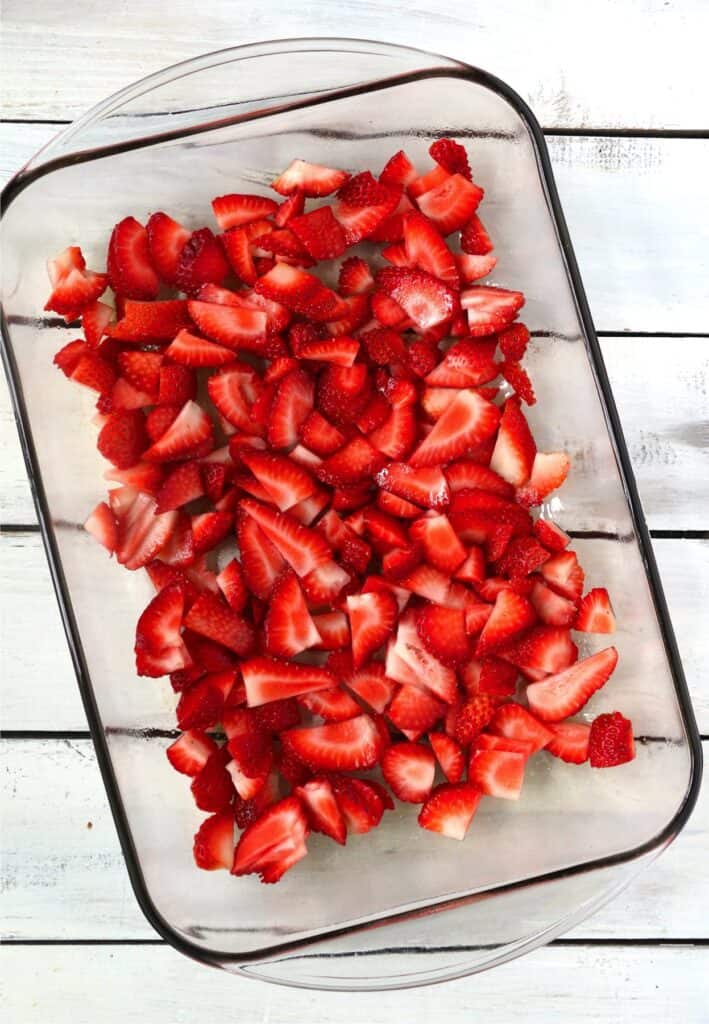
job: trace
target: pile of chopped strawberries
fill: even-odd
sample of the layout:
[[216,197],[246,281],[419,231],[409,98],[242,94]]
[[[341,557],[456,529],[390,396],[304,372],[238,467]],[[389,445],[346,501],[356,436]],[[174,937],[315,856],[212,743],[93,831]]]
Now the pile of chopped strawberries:
[[[105,273],[87,270],[80,248],[69,247],[48,265],[53,290],[45,308],[82,324],[84,337],[63,347],[54,360],[67,377],[98,393],[95,424],[111,490],[84,525],[126,570],[146,570],[157,593],[137,622],[135,653],[139,675],[171,678],[180,737],[166,750],[171,765],[189,778],[196,806],[208,815],[194,838],[196,864],[276,881],[306,854],[308,833],[315,830],[344,845],[348,834],[373,830],[396,799],[422,805],[417,821],[425,829],[462,840],[483,797],[517,799],[528,760],[542,750],[573,764],[618,765],[634,758],[632,724],[616,711],[587,723],[569,720],[611,676],[618,658],[612,646],[580,659],[572,632],[611,634],[616,624],[606,589],[584,590],[584,574],[565,532],[538,508],[566,479],[570,462],[563,452],[538,452],[523,409],[536,401],[523,361],[530,334],[516,319],[525,299],[521,293],[478,282],[494,269],[493,243],[476,213],[484,191],[473,182],[466,150],[454,140],[440,139],[429,147],[435,165],[421,176],[400,150],[377,178],[295,160],[273,184],[274,196],[227,194],[211,202],[219,233],[206,226],[192,231],[159,211],[144,226],[129,216],[112,229]],[[99,298],[110,286],[116,309]]]

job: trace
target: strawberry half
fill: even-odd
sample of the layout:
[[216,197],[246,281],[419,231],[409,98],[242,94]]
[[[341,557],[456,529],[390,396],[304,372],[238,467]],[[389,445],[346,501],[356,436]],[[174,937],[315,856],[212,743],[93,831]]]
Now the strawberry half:
[[584,763],[588,759],[589,749],[589,743],[591,728],[584,723],[568,722],[560,722],[558,723],[549,723],[549,727],[553,734],[553,738],[548,742],[545,748],[548,752],[566,762],[576,764]]
[[527,696],[531,710],[541,719],[547,721],[559,721],[577,713],[586,703],[593,694],[605,684],[616,667],[618,656],[615,648],[609,647],[578,662],[560,673],[547,677],[543,681],[530,684],[527,688]]
[[447,783],[436,787],[423,805],[417,821],[421,827],[459,841],[464,839],[482,796],[481,791],[470,783],[451,784]]
[[327,835],[343,846],[346,842],[347,828],[330,783],[326,777],[318,777],[310,780],[302,786],[295,787],[294,793],[303,803],[312,830]]
[[336,686],[336,679],[329,670],[316,666],[285,662],[265,657],[255,657],[241,663],[241,669],[246,689],[246,699],[249,707],[254,707],[274,701]]
[[308,826],[303,804],[296,796],[289,796],[267,808],[261,816],[244,830],[236,846],[231,872],[236,875],[258,873],[264,883],[275,883],[289,869],[307,854],[306,840],[308,832]]
[[347,613],[349,617],[352,642],[353,661],[355,669],[360,668],[377,649],[381,647],[394,630],[398,614],[398,606],[396,600],[386,592],[353,595],[347,598]]
[[202,769],[211,755],[217,749],[217,745],[211,738],[201,731],[192,729],[185,732],[167,748],[166,755],[170,763],[176,771],[191,777],[196,776]]
[[420,744],[412,742],[403,742],[390,745],[382,754],[381,767],[383,776],[397,798],[407,803],[423,803],[431,792],[435,774],[435,758],[430,749]]
[[593,588],[582,598],[574,625],[574,627],[578,631],[603,634],[612,634],[616,629],[615,617],[606,588]]
[[484,441],[493,434],[500,420],[499,412],[496,406],[482,398],[477,392],[463,389],[448,407],[427,436],[411,456],[410,463],[413,467],[438,465],[448,462],[465,453],[467,449]]
[[474,750],[471,754],[468,771],[469,781],[485,794],[504,799],[518,799],[522,787],[526,758],[524,754],[501,750]]
[[309,612],[297,576],[289,569],[275,583],[264,625],[266,647],[270,654],[280,657],[290,657],[320,643],[322,639]]
[[156,299],[159,289],[159,278],[151,262],[147,230],[134,217],[127,217],[114,227],[109,244],[107,262],[109,283],[113,291],[124,298],[148,300]]
[[280,735],[285,749],[290,751],[314,771],[351,771],[371,768],[380,758],[384,744],[381,733],[370,716],[363,714],[349,720],[312,727],[307,727],[288,730]]

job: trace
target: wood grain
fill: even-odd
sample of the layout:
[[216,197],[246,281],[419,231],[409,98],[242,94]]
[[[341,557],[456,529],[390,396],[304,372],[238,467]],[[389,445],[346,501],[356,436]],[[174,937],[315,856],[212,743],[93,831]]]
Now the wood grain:
[[[5,891],[2,929],[4,939],[145,939],[153,934],[133,897],[90,740],[6,740],[0,749],[4,783],[9,796],[0,843]],[[709,938],[709,922],[705,910],[709,896],[709,878],[705,867],[709,828],[709,792],[705,786],[690,822],[671,848],[632,882],[626,891],[572,932],[577,939],[610,936],[618,938]],[[185,783],[185,800],[190,799]]]
[[[334,5],[327,0],[314,0],[305,7],[279,6],[277,12],[238,0],[212,0],[207,18],[202,8],[185,0],[174,0],[170,10],[170,31],[165,31],[165,13],[158,5],[127,2],[112,6],[109,32],[103,7],[88,0],[76,0],[69,19],[61,0],[44,0],[39,18],[35,6],[19,0],[6,0],[3,11],[4,84],[1,110],[6,117],[70,119],[114,91],[169,64],[223,47],[274,38],[320,36],[382,39],[443,54],[486,68],[506,81],[528,101],[544,125],[570,127],[705,128],[704,42],[709,32],[709,10],[702,0],[668,4],[655,0],[599,0],[581,27],[574,6],[560,0],[530,6],[523,0],[502,0],[493,6],[450,5],[444,0],[429,0],[424,4],[376,4],[363,0]],[[675,55],[670,74],[658,74],[658,69],[668,69],[668,54]]]
[[[75,731],[87,729],[86,722],[60,619],[40,537],[37,533],[0,534],[0,561],[3,583],[0,593],[0,631],[11,640],[2,653],[3,676],[9,681],[3,692],[2,717],[4,730],[40,730]],[[709,734],[709,667],[706,656],[706,640],[697,625],[709,604],[709,540],[656,540],[654,547],[700,730]]]

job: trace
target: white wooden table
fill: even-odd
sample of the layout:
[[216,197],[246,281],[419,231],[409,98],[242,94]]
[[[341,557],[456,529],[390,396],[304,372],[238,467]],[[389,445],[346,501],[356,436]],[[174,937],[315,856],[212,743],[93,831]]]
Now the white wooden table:
[[[628,441],[703,738],[709,744],[709,232],[706,40],[709,36],[709,5],[703,0],[597,0],[593,3],[452,0],[354,0],[254,5],[238,0],[177,1],[119,0],[108,7],[93,0],[4,0],[0,161],[3,181],[64,124],[116,89],[166,64],[230,44],[301,35],[370,37],[424,47],[481,65],[509,81],[528,100],[546,129],[557,181]],[[0,392],[0,575],[3,772],[1,1001],[8,1022],[176,1024],[201,1020],[363,1022],[430,1019],[545,1022],[709,1022],[709,792],[705,788],[693,817],[676,844],[620,897],[561,941],[492,972],[434,989],[364,996],[292,991],[240,980],[192,964],[161,942],[143,918],[131,891],[101,783],[58,617],[4,384]]]

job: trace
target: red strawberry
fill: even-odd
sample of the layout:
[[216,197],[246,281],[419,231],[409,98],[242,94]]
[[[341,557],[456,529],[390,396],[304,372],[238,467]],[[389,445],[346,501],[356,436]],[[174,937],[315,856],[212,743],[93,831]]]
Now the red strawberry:
[[338,286],[340,293],[345,296],[365,293],[371,291],[374,286],[374,278],[368,264],[361,257],[350,257],[342,263],[339,273]]
[[142,412],[138,411],[121,411],[110,413],[98,436],[97,447],[101,454],[120,470],[136,465],[147,444],[147,437],[145,429],[145,419]]
[[229,271],[229,265],[226,260],[221,246],[210,229],[206,227],[192,233],[180,253],[175,278],[178,287],[188,294],[195,294],[204,283],[221,284]]
[[305,194],[301,191],[296,189],[289,197],[279,204],[278,209],[274,216],[274,221],[278,227],[285,227],[293,217],[297,217],[303,213],[305,204]]
[[236,559],[232,559],[221,571],[217,577],[217,582],[221,591],[230,607],[237,613],[242,613],[247,605],[248,594],[241,565]]
[[571,538],[557,525],[549,520],[545,520],[540,518],[534,524],[533,530],[534,534],[542,545],[549,551],[553,553],[558,553],[563,550],[569,545]]
[[335,486],[356,484],[373,477],[382,467],[386,460],[384,455],[370,444],[366,438],[360,436],[354,438],[335,454],[327,458],[318,468],[316,472],[319,479],[328,484]]
[[456,293],[435,277],[420,270],[392,267],[388,267],[379,272],[376,279],[377,287],[397,303],[419,328],[426,330],[450,318],[456,311],[458,301]]
[[185,625],[190,629],[224,646],[240,655],[245,655],[252,648],[254,639],[252,628],[249,623],[230,608],[223,600],[211,593],[205,592],[194,602],[185,618]]
[[465,631],[464,614],[461,609],[447,608],[427,603],[420,611],[416,623],[418,634],[427,650],[441,663],[453,668],[461,666],[470,656],[470,645]]
[[298,189],[305,197],[321,197],[333,193],[345,183],[349,176],[346,172],[297,159],[292,161],[288,168],[273,182],[271,187],[282,195],[290,195]]
[[336,686],[336,679],[329,670],[316,666],[285,662],[270,657],[255,657],[241,663],[241,667],[249,707],[254,707],[274,701]]
[[325,650],[335,650],[350,644],[350,633],[348,621],[344,612],[334,611],[332,612],[324,612],[313,616],[313,621],[320,636],[320,640],[316,647]]
[[514,498],[514,489],[511,485],[495,472],[470,460],[463,459],[446,466],[445,475],[452,493],[454,494],[462,490],[480,489],[507,499]]
[[418,822],[421,827],[453,839],[463,840],[466,834],[479,803],[482,794],[477,788],[469,783],[450,784],[446,783],[435,788],[423,806],[418,817]]
[[569,763],[578,764],[583,763],[588,759],[591,728],[584,723],[570,722],[549,723],[549,729],[553,732],[553,737],[545,747],[548,752]]
[[508,589],[503,589],[497,596],[493,610],[486,622],[478,641],[476,651],[478,656],[496,651],[514,636],[534,624],[536,618],[533,608],[526,599]]
[[278,205],[276,201],[267,197],[250,194],[229,194],[214,198],[211,203],[218,225],[222,231],[267,217],[276,212]]
[[169,426],[173,423],[180,411],[180,406],[164,405],[166,406],[158,406],[151,410],[145,420],[146,432],[151,441],[155,441],[165,433]]
[[452,575],[466,559],[467,553],[452,527],[449,520],[444,514],[425,516],[412,523],[409,533],[412,539],[422,545],[426,560],[429,564],[443,572]]
[[274,586],[268,611],[264,623],[266,646],[269,653],[281,657],[289,657],[319,643],[321,639],[320,635],[308,611],[306,603],[296,575],[288,569],[276,582]]
[[271,446],[279,448],[289,448],[297,443],[301,426],[312,410],[314,398],[314,390],[311,378],[302,370],[298,369],[288,374],[279,381],[268,418],[268,438]]
[[255,288],[256,293],[272,301],[282,304],[294,312],[318,321],[325,321],[332,318],[340,307],[340,301],[336,294],[322,284],[317,277],[307,273],[302,269],[279,262],[266,274],[258,278]]
[[267,491],[271,499],[281,511],[285,511],[307,498],[316,490],[316,485],[309,473],[286,456],[253,450],[244,452],[242,460]]
[[507,381],[514,390],[520,399],[528,405],[534,405],[536,401],[535,393],[529,377],[525,369],[515,362],[507,360],[500,365],[500,373]]
[[214,726],[221,718],[225,700],[236,676],[233,670],[206,675],[191,685],[181,694],[176,713],[179,727],[184,730],[202,730]]
[[221,415],[232,425],[243,431],[253,431],[255,427],[252,415],[253,403],[262,392],[262,387],[258,378],[251,368],[245,364],[239,364],[225,369],[221,372],[210,376],[207,382],[209,396]]
[[466,390],[460,392],[410,458],[410,462],[413,467],[436,465],[447,462],[463,454],[470,447],[480,443],[493,434],[500,420],[498,408],[487,401],[474,391]]
[[194,837],[193,854],[196,865],[203,870],[231,869],[234,852],[234,818],[231,811],[225,811],[213,815],[204,820]]
[[265,251],[283,259],[283,261],[295,265],[312,266],[314,261],[309,258],[307,251],[295,233],[288,227],[274,230],[271,224],[269,230],[253,238],[253,244],[257,251]]
[[393,186],[408,186],[416,177],[416,172],[414,167],[402,149],[400,150],[390,158],[384,167],[379,177],[379,181],[386,185]]
[[225,748],[218,748],[209,758],[204,767],[194,779],[190,787],[196,804],[199,809],[210,812],[226,812],[231,805],[234,797],[234,788],[229,774],[226,770],[226,764],[229,760],[229,751]]
[[169,284],[175,284],[180,254],[190,236],[190,232],[163,212],[158,212],[151,215],[146,226],[150,262],[162,280]]
[[233,517],[231,513],[214,511],[192,516],[191,523],[194,550],[196,554],[209,551],[224,539],[231,530],[233,522]]
[[81,358],[90,352],[87,345],[82,339],[77,339],[62,347],[54,356],[53,363],[63,372],[66,377],[70,378]]
[[399,330],[403,330],[413,325],[400,305],[382,291],[375,291],[371,298],[371,313],[380,324]]
[[600,715],[592,723],[589,736],[588,753],[591,766],[595,768],[611,767],[626,763],[633,760],[635,756],[635,747],[632,727],[632,723],[618,712]]
[[339,426],[348,427],[359,415],[367,404],[371,395],[367,367],[361,363],[351,367],[327,366],[320,375],[317,393],[317,404],[320,412],[329,420]]
[[261,816],[244,830],[236,846],[232,871],[236,875],[258,873],[264,883],[276,883],[284,873],[307,854],[305,842],[308,832],[308,826],[302,802],[295,796],[289,796],[268,807]]
[[530,600],[540,620],[547,625],[558,626],[571,626],[575,620],[577,613],[575,603],[558,594],[539,580],[535,580],[530,596]]
[[254,285],[257,279],[257,273],[248,235],[246,231],[239,227],[233,227],[218,236],[230,266],[238,278],[246,284]]
[[484,255],[488,253],[493,249],[493,245],[483,225],[478,216],[474,214],[461,230],[461,247],[464,253],[475,255]]
[[548,551],[531,536],[524,536],[513,540],[509,543],[503,555],[497,563],[497,571],[512,580],[524,577],[535,571],[550,557]]
[[522,741],[530,745],[529,754],[534,753],[546,746],[552,739],[551,729],[518,704],[510,703],[498,708],[492,720],[490,728],[493,733],[511,740]]
[[370,318],[370,300],[366,294],[357,294],[339,299],[337,308],[333,312],[325,324],[325,328],[330,335],[337,336],[344,334],[352,334],[368,322]]
[[536,627],[501,650],[501,656],[515,664],[523,671],[550,673],[558,672],[574,663],[578,656],[578,650],[572,640],[568,629],[546,625]]
[[297,574],[302,577],[330,560],[330,549],[319,533],[301,525],[291,517],[277,512],[265,505],[250,499],[243,499],[241,506],[257,523],[285,560],[289,562]]
[[453,288],[458,288],[459,278],[453,255],[437,230],[429,220],[420,213],[413,211],[404,215],[403,224],[405,254],[409,266],[413,265],[433,276],[442,280]]
[[423,803],[430,793],[433,786],[435,771],[435,759],[430,749],[420,744],[412,742],[401,742],[389,746],[382,755],[381,767],[384,778],[397,798],[405,802],[414,803]]
[[398,606],[394,598],[385,592],[354,595],[347,597],[347,612],[350,622],[354,668],[358,669],[369,659],[372,653],[381,647],[394,630],[398,614]]
[[616,648],[610,647],[578,662],[560,673],[547,677],[543,681],[530,684],[527,688],[527,696],[531,709],[537,716],[546,721],[558,721],[577,713],[594,693],[605,684],[615,668],[618,658]]
[[495,446],[489,467],[515,487],[519,487],[529,480],[536,454],[536,445],[524,415],[521,411],[519,400],[511,397],[505,404]]
[[329,722],[348,720],[360,714],[362,709],[347,692],[339,687],[322,690],[298,697],[298,703],[304,707],[314,715],[318,716]]
[[436,758],[448,782],[454,784],[460,782],[465,770],[465,757],[462,749],[455,739],[444,732],[430,732],[429,739]]
[[152,653],[158,653],[168,648],[179,647],[182,642],[180,632],[184,607],[184,594],[179,584],[173,584],[160,591],[148,605],[139,618],[136,627],[136,636],[135,647],[136,653],[146,650]]
[[356,359],[360,346],[357,340],[343,335],[343,336],[322,340],[312,341],[301,346],[298,354],[300,359],[326,362],[345,367],[351,367]]
[[227,348],[255,352],[259,354],[264,353],[267,324],[266,312],[259,310],[191,299],[188,303],[189,314],[200,330],[210,338]]
[[450,494],[446,479],[439,467],[434,466],[415,469],[404,463],[391,463],[377,474],[376,481],[380,487],[408,501],[433,509],[444,508],[449,504]]
[[168,760],[175,770],[183,774],[194,777],[202,770],[211,754],[218,749],[212,738],[198,730],[187,730],[167,748],[166,753]]
[[451,138],[442,138],[431,144],[429,148],[429,155],[451,175],[458,173],[471,181],[471,172],[465,147]]
[[[497,263],[497,259],[493,254],[481,255],[472,255],[465,253],[454,254],[456,268],[460,279],[463,284],[469,284],[485,277],[493,270]],[[467,320],[466,318],[464,334],[467,333]]]
[[456,599],[450,604],[449,599],[451,588],[450,582],[447,576],[431,566],[427,565],[420,565],[401,580],[401,586],[432,602],[450,607],[457,607],[461,604]]
[[540,570],[543,578],[553,589],[570,601],[577,603],[581,597],[584,583],[584,573],[574,552],[568,551],[563,551],[544,562]]
[[152,446],[142,456],[149,461],[169,461],[185,457],[204,442],[211,441],[213,434],[213,425],[207,413],[194,401],[187,401],[173,422]]
[[395,688],[393,682],[386,677],[382,663],[372,662],[355,673],[349,675],[345,681],[346,687],[370,709],[379,714],[383,713],[391,701]]
[[578,631],[603,634],[610,634],[615,632],[615,618],[607,590],[603,588],[593,588],[583,598],[580,604],[574,627]]
[[477,387],[492,380],[498,375],[499,369],[494,360],[495,344],[494,339],[475,340],[466,338],[455,343],[436,367],[427,374],[426,383],[432,387],[454,388],[469,387]]
[[492,334],[505,328],[514,320],[525,301],[524,295],[519,292],[491,286],[476,285],[464,290],[460,296],[460,304],[467,313],[469,333],[477,337]]
[[333,208],[334,215],[344,229],[347,244],[351,245],[367,237],[388,217],[395,211],[401,197],[401,190],[376,181],[368,170],[351,178],[339,189],[336,203]]
[[481,632],[490,617],[493,609],[491,605],[486,603],[480,603],[470,599],[466,601],[465,610],[465,628],[467,633],[472,636],[475,636]]
[[294,793],[304,804],[310,825],[313,831],[323,833],[342,845],[346,843],[347,828],[334,794],[330,781],[326,778],[321,776],[312,779],[303,785],[295,788]]
[[159,290],[159,279],[150,260],[148,237],[146,229],[134,217],[127,217],[114,227],[109,244],[107,260],[109,282],[113,291],[125,298],[148,300],[155,299]]
[[[392,548],[401,548],[407,545],[409,539],[405,529],[398,521],[375,507],[368,507],[363,514],[363,521],[366,531],[377,551],[388,551]],[[419,563],[419,557],[415,564]]]
[[405,684],[400,686],[390,703],[386,713],[391,722],[410,739],[414,740],[434,726],[445,713],[446,705],[435,699],[432,695],[421,689],[417,685]]
[[406,500],[386,491],[381,490],[377,495],[377,505],[384,511],[400,518],[415,518],[419,516],[421,511],[419,507]]
[[385,807],[383,796],[384,788],[364,780],[337,775],[331,779],[336,801],[346,823],[348,831],[357,834],[366,833],[379,824]]
[[98,354],[90,350],[81,355],[69,374],[70,379],[102,395],[110,392],[116,379],[116,375],[112,366]]
[[325,724],[320,726],[291,729],[280,734],[285,749],[291,751],[314,771],[351,771],[371,768],[380,758],[383,748],[382,736],[372,718],[365,713],[345,721]]
[[89,533],[112,554],[115,550],[118,536],[118,525],[111,509],[105,502],[100,502],[94,509],[84,524],[84,529]]
[[501,750],[476,750],[472,751],[469,764],[468,775],[469,781],[484,793],[491,796],[507,799],[518,799],[522,787],[526,758],[524,754]]
[[459,173],[455,173],[446,178],[441,184],[416,197],[420,211],[427,216],[444,236],[465,226],[475,212],[484,194],[483,190]]
[[289,228],[295,233],[310,256],[317,260],[330,259],[341,255],[347,247],[344,230],[333,215],[331,207],[323,206],[306,214],[292,218],[289,222]]
[[178,465],[173,469],[169,473],[156,495],[157,505],[157,511],[161,513],[176,509],[198,498],[204,493],[200,471],[198,465],[194,462],[187,462]]
[[160,369],[163,358],[162,354],[156,352],[138,351],[126,351],[119,354],[118,361],[123,376],[138,390],[152,394],[157,397],[159,388],[160,374]]
[[457,714],[454,729],[455,740],[464,747],[469,745],[472,741],[489,723],[495,712],[495,705],[489,695],[480,693],[463,703]]
[[369,330],[361,336],[370,360],[380,366],[386,366],[392,363],[406,359],[407,350],[401,334],[389,328],[383,327]]
[[[71,247],[53,261],[48,261],[55,266],[52,292],[43,309],[54,311],[64,316],[67,321],[76,319],[84,311],[94,306],[98,298],[105,290],[108,284],[108,275],[85,270],[85,263],[77,247]],[[73,267],[67,265],[75,258],[64,255],[76,248],[79,255]],[[69,269],[60,269],[59,264],[64,261]]]
[[196,379],[192,370],[182,366],[163,363],[160,369],[160,379],[158,405],[181,406],[186,402],[196,397]]
[[256,728],[266,732],[279,733],[284,730],[300,724],[300,713],[297,701],[293,698],[285,698],[264,704],[250,710]]

